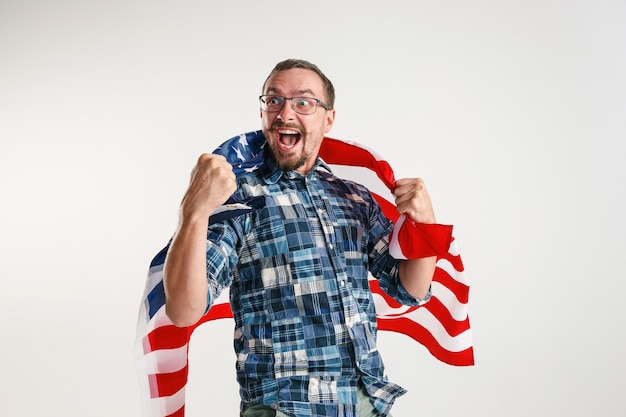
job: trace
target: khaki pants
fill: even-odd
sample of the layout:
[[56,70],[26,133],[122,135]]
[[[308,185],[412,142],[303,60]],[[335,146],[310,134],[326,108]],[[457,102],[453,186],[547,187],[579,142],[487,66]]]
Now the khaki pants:
[[[280,411],[276,411],[267,406],[259,404],[251,404],[242,412],[241,417],[289,417]],[[362,386],[357,393],[358,397],[357,414],[358,417],[380,417],[380,415],[369,400],[369,398]],[[388,417],[392,417],[390,414]]]

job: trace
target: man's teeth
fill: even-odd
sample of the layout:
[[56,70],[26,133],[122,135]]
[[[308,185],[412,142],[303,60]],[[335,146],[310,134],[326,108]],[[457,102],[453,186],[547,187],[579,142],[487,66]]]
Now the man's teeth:
[[282,134],[288,134],[295,135],[299,133],[298,131],[292,130],[288,129],[290,130],[279,130],[279,133]]

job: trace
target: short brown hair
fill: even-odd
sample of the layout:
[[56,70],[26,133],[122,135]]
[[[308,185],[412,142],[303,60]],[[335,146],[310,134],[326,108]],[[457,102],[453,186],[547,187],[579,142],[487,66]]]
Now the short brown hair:
[[328,108],[333,110],[335,98],[335,91],[332,83],[316,65],[305,60],[297,59],[287,59],[278,63],[272,70],[263,84],[263,93],[264,93],[267,82],[273,75],[281,71],[297,68],[312,70],[319,75],[323,82],[326,98],[326,104],[330,107]]

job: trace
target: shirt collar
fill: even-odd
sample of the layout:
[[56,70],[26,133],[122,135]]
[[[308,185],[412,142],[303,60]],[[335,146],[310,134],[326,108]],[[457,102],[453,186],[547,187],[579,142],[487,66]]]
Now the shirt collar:
[[[302,175],[293,171],[282,171],[277,165],[274,159],[267,151],[262,165],[260,168],[262,176],[267,184],[275,184],[284,176],[288,179],[303,178]],[[306,178],[310,178],[314,172],[323,172],[332,173],[331,167],[318,156],[312,170],[306,175]]]

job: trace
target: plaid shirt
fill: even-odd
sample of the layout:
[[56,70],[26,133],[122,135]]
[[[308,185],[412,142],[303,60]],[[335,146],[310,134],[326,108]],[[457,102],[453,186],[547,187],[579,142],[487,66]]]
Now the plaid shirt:
[[238,176],[238,196],[242,199],[264,194],[267,206],[252,213],[211,225],[207,235],[207,270],[210,286],[208,308],[226,286],[230,286],[230,300],[236,326],[235,335],[236,368],[243,410],[249,402],[262,403],[294,417],[319,417],[323,416],[356,417],[357,390],[363,385],[382,416],[388,413],[396,398],[406,392],[403,388],[387,380],[376,342],[376,312],[368,281],[368,271],[379,280],[381,288],[401,304],[417,305],[421,302],[409,295],[399,282],[397,261],[388,255],[388,238],[393,224],[383,216],[379,206],[365,187],[336,177],[321,159],[306,177],[294,172],[282,172],[269,157],[257,170]]

